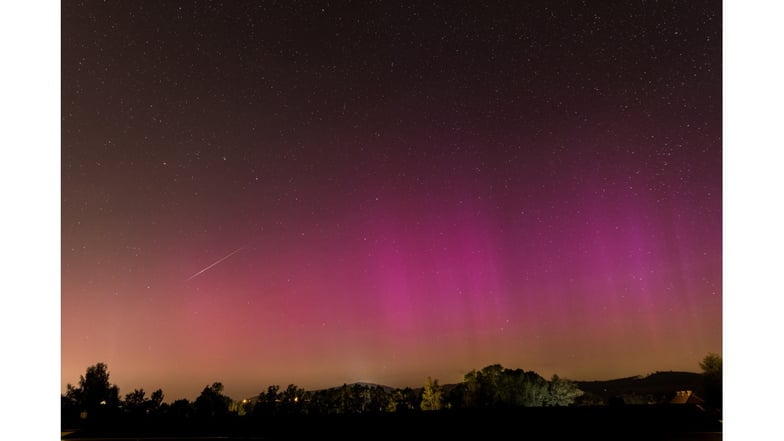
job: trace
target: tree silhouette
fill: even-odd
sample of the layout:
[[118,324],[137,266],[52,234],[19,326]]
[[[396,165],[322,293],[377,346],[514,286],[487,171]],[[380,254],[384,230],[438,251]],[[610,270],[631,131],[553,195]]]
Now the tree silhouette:
[[462,399],[459,400],[464,408],[474,408],[480,406],[480,386],[476,370],[472,370],[464,375],[464,379],[459,390],[462,395]]
[[77,387],[67,384],[66,400],[81,412],[81,419],[90,419],[99,418],[118,410],[120,402],[119,395],[119,389],[116,385],[112,385],[109,380],[110,375],[106,363],[99,362],[95,365],[88,367],[84,376],[80,376],[79,386]]
[[144,411],[144,405],[146,401],[144,389],[137,389],[132,392],[125,395],[124,405],[125,409],[133,413],[140,413]]
[[438,383],[438,379],[434,380],[429,376],[428,376],[424,386],[420,408],[425,411],[436,410],[440,410],[442,407],[442,391],[441,387]]
[[391,412],[406,413],[418,409],[421,403],[421,394],[408,387],[401,389],[396,389],[387,394],[388,396],[387,412]]
[[306,393],[304,389],[300,388],[293,384],[289,384],[285,390],[280,395],[280,399],[281,411],[283,414],[290,415],[302,413],[306,399]]
[[525,371],[521,369],[505,369],[500,364],[488,365],[480,371],[473,370],[465,374],[463,382],[450,389],[446,394],[444,399],[449,407],[460,408],[496,408],[519,407],[561,406],[571,405],[583,393],[573,382],[559,378],[556,374],[550,383],[534,371]]
[[153,412],[157,412],[160,408],[163,402],[164,394],[162,389],[156,389],[151,395],[150,399],[145,403],[147,410]]
[[386,411],[392,413],[404,410],[405,402],[404,394],[401,389],[396,389],[390,393],[387,406]]
[[389,397],[387,393],[382,386],[376,386],[375,387],[371,387],[369,391],[370,399],[368,406],[368,410],[374,413],[382,413],[386,411],[389,403]]
[[331,392],[328,390],[319,390],[312,393],[309,400],[306,405],[309,413],[315,415],[322,415],[329,414],[333,410],[332,405]]
[[496,394],[501,399],[495,404],[502,407],[517,407],[521,406],[532,407],[536,407],[543,406],[548,393],[548,384],[546,380],[534,371],[525,371],[521,369],[502,369],[498,383],[502,390]]
[[258,397],[257,402],[254,409],[254,413],[258,415],[271,415],[275,413],[277,409],[277,403],[280,397],[278,385],[270,385],[266,392],[261,392]]
[[126,394],[125,398],[122,404],[126,412],[136,415],[156,414],[160,409],[164,397],[162,389],[155,390],[149,398],[147,398],[144,389],[135,389],[133,392]]
[[504,370],[500,364],[493,364],[485,367],[477,373],[477,378],[479,385],[479,401],[481,407],[495,408],[501,403],[501,393],[510,391],[504,391],[501,386],[502,382],[502,377]]
[[549,406],[568,406],[574,403],[577,397],[583,396],[584,392],[578,388],[576,384],[571,381],[559,378],[558,376],[554,374],[549,384],[549,392],[544,401],[544,405]]
[[223,386],[221,382],[215,382],[210,386],[206,386],[194,403],[196,413],[199,417],[206,418],[218,418],[227,416],[229,412],[229,408],[232,402],[232,399],[222,394]]
[[186,399],[178,399],[173,402],[168,406],[167,413],[174,421],[178,422],[182,422],[186,421],[191,418],[193,412],[193,408],[192,404]]
[[722,357],[716,353],[708,353],[699,364],[703,372],[703,376],[705,388],[705,398],[706,404],[717,409],[721,409],[723,400],[723,385],[722,362]]
[[[405,414],[448,409],[484,409],[532,406],[567,406],[574,403],[575,398],[583,394],[576,384],[554,375],[549,382],[535,372],[518,369],[507,369],[497,363],[466,373],[461,384],[444,387],[435,379],[428,376],[422,389],[391,389],[359,383],[310,392],[290,383],[282,392],[278,385],[269,386],[265,392],[260,393],[253,409],[253,400],[234,401],[223,393],[223,383],[217,382],[206,386],[194,402],[182,399],[169,404],[163,403],[163,391],[159,388],[148,397],[144,389],[136,389],[126,394],[121,403],[118,387],[110,383],[107,364],[99,363],[87,368],[86,374],[80,377],[79,386],[67,385],[67,392],[61,396],[63,423],[73,427],[99,428],[113,430],[170,427],[177,429],[191,428],[214,431],[223,429],[246,418],[254,418],[249,413],[264,417],[282,417],[284,422],[289,416],[343,414],[352,415],[396,412]],[[704,369],[706,381],[718,379],[720,401],[721,356],[710,353],[699,365]]]

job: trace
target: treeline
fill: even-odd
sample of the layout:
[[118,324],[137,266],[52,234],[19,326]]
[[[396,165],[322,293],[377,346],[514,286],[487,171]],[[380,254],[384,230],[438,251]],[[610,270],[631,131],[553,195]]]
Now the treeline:
[[422,388],[410,388],[396,389],[360,383],[316,391],[307,391],[293,384],[282,389],[277,385],[272,385],[252,399],[234,400],[223,393],[223,385],[219,381],[206,386],[195,400],[179,399],[169,403],[164,402],[164,393],[160,388],[149,395],[140,388],[121,397],[119,387],[110,383],[108,367],[103,362],[89,367],[76,386],[68,384],[66,393],[61,396],[62,418],[63,428],[94,427],[109,422],[117,428],[120,422],[137,427],[146,424],[172,424],[182,427],[265,419],[276,416],[397,414],[452,409],[487,409],[556,406],[570,406],[583,393],[574,382],[553,376],[549,381],[532,371],[505,368],[498,364],[468,372],[460,384],[443,386],[428,376]]

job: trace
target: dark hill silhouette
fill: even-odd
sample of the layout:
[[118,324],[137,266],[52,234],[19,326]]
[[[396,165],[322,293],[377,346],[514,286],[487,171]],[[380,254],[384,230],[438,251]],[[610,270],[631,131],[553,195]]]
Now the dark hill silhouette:
[[[356,385],[370,388],[374,388],[379,387],[388,392],[396,389],[396,388],[384,385],[374,383],[362,382],[356,382],[347,384],[345,386],[352,387]],[[338,389],[343,387],[343,385],[338,386],[327,388],[331,390],[334,389]]]
[[[692,372],[672,371],[661,371],[645,376],[641,375],[607,380],[593,380],[589,381],[573,380],[580,388],[587,393],[608,398],[615,396],[634,394],[641,395],[672,396],[679,390],[690,390],[698,395],[702,395],[704,391],[704,380],[702,374]],[[357,385],[369,387],[380,387],[388,392],[399,389],[405,389],[380,384],[363,382],[353,382],[345,385],[351,387]],[[440,386],[445,393],[461,383],[447,383]],[[308,392],[341,389],[344,385],[339,385],[317,390],[311,390]],[[422,386],[410,387],[412,391],[422,391]]]
[[[702,374],[693,372],[673,371],[659,371],[645,376],[641,375],[607,380],[573,380],[578,387],[585,392],[584,396],[577,399],[577,405],[638,404],[660,404],[667,403],[676,395],[677,391],[686,390],[692,391],[698,396],[704,396],[704,378]],[[360,382],[354,382],[344,385],[350,387],[357,385],[373,388],[380,387],[387,392],[404,389],[374,383]],[[444,394],[447,394],[461,383],[448,383],[440,385]],[[344,387],[343,385],[308,391],[313,392],[335,390]],[[421,393],[423,387],[408,387],[415,393]],[[257,396],[249,399],[255,402]]]
[[690,390],[698,395],[702,395],[704,391],[704,379],[701,374],[691,372],[665,371],[643,376],[638,376],[602,381],[576,381],[578,387],[586,393],[584,400],[600,400],[607,404],[614,398],[621,397],[626,401],[631,401],[635,404],[652,403],[659,403],[668,401],[680,390]]

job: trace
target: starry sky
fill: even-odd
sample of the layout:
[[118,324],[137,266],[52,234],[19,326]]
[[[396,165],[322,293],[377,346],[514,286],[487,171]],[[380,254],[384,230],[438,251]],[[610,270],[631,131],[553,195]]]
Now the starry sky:
[[205,1],[135,2],[68,1],[61,4],[61,384],[76,384],[88,366],[104,361],[122,395],[136,388],[163,389],[166,401],[196,397],[204,386],[220,380],[232,398],[251,397],[275,383],[314,389],[362,380],[397,387],[420,387],[428,375],[444,383],[460,382],[464,373],[493,363],[580,380],[607,379],[668,370],[698,371],[702,356],[722,349],[722,6],[720,1],[536,2],[263,2]]

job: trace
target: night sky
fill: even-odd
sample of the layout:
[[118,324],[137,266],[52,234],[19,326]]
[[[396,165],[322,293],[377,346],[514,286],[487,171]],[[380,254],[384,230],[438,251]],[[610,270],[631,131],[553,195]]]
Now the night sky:
[[105,361],[122,395],[136,388],[163,389],[166,401],[196,397],[204,386],[220,380],[234,399],[254,396],[274,384],[315,389],[359,381],[418,388],[429,375],[443,383],[460,382],[464,373],[493,363],[580,380],[617,378],[663,370],[699,371],[699,360],[722,349],[722,13],[720,1],[637,1],[629,2],[282,2],[66,1],[61,4],[61,382],[76,384],[88,366]]

